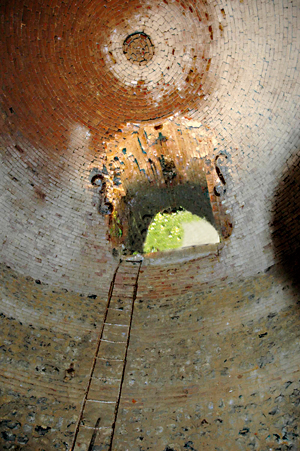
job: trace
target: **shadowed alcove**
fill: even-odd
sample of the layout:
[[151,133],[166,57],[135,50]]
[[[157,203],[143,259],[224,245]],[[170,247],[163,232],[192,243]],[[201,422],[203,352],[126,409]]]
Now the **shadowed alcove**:
[[175,210],[181,207],[200,217],[205,217],[211,224],[215,225],[215,221],[213,215],[208,192],[207,187],[199,185],[186,184],[164,189],[152,187],[152,188],[140,186],[137,190],[133,188],[133,192],[138,194],[133,196],[129,193],[124,199],[124,209],[129,209],[125,213],[128,217],[128,237],[125,246],[131,254],[135,252],[142,253],[148,229],[151,222],[159,211],[170,210]]

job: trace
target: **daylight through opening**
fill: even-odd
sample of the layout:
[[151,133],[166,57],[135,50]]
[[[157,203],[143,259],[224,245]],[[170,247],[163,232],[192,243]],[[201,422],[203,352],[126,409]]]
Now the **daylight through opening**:
[[176,210],[165,210],[157,214],[154,218],[149,227],[143,250],[146,253],[163,251],[196,245],[214,244],[220,242],[220,238],[218,233],[211,223],[207,221],[204,217],[202,218],[181,207]]

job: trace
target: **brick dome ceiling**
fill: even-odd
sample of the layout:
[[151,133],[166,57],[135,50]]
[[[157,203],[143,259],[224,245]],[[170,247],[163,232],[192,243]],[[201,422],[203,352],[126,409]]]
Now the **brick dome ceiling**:
[[[164,1],[142,2],[136,0],[128,2],[93,2],[67,3],[59,2],[55,5],[42,7],[38,2],[8,2],[5,10],[4,32],[9,40],[9,45],[4,46],[5,57],[4,80],[7,98],[17,111],[29,119],[37,121],[37,125],[47,125],[48,115],[59,121],[74,120],[93,128],[99,133],[116,129],[124,122],[136,122],[171,116],[203,105],[203,98],[210,95],[216,87],[218,69],[220,65],[220,56],[217,43],[221,34],[223,18],[220,9],[205,2],[180,2]],[[147,64],[136,64],[125,56],[123,44],[127,37],[138,32],[150,36],[153,54]],[[12,35],[8,23],[11,19],[14,27]],[[12,79],[11,70],[15,71]]]
[[[293,2],[245,2],[159,1],[143,2],[135,0],[127,2],[113,1],[43,2],[16,0],[1,2],[2,63],[1,78],[1,126],[3,205],[2,225],[3,261],[24,273],[57,283],[63,277],[67,286],[75,280],[80,290],[88,283],[96,284],[96,274],[106,281],[110,279],[114,265],[108,240],[106,219],[100,216],[96,207],[98,194],[91,184],[91,175],[106,165],[121,155],[126,142],[130,149],[126,158],[124,179],[140,178],[143,163],[136,152],[140,145],[130,144],[137,132],[140,141],[147,127],[153,127],[153,143],[158,141],[160,125],[170,124],[178,135],[166,136],[169,145],[173,141],[172,153],[187,164],[191,158],[209,159],[213,163],[219,155],[226,155],[222,168],[227,185],[226,195],[219,202],[234,224],[233,234],[225,245],[217,274],[227,273],[229,267],[240,272],[266,268],[275,260],[270,226],[273,222],[274,196],[282,178],[285,162],[293,166],[298,147],[299,96],[297,46],[299,35],[297,18],[298,8]],[[239,250],[242,242],[244,250],[243,256]],[[181,179],[185,169],[181,166]]]

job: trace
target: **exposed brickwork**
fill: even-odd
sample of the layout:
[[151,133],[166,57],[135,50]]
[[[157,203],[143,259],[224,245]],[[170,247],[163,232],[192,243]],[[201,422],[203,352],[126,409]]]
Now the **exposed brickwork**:
[[[1,145],[3,151],[1,183],[6,194],[1,201],[2,260],[23,273],[69,288],[75,288],[80,292],[95,288],[101,279],[102,286],[108,287],[116,265],[112,260],[110,243],[106,239],[107,223],[94,209],[97,203],[89,179],[91,169],[103,166],[103,159],[112,143],[137,130],[140,121],[165,116],[181,129],[196,149],[203,140],[211,140],[214,157],[224,151],[229,156],[224,168],[227,188],[223,206],[233,219],[234,231],[225,250],[223,272],[239,270],[251,273],[269,266],[274,261],[269,227],[273,195],[285,161],[298,151],[297,117],[299,85],[295,82],[298,68],[297,47],[299,32],[296,5],[286,1],[268,2],[260,1],[250,6],[246,2],[214,3],[165,1],[148,4],[111,2],[68,3],[54,2],[49,6],[18,0],[2,4],[1,34],[5,37],[2,44],[3,57],[1,115],[2,126]],[[157,51],[148,65],[140,68],[127,60],[122,49],[124,38],[141,28],[150,36]],[[132,173],[139,178],[136,167]],[[137,68],[145,75],[137,75]]]
[[[299,284],[299,75],[300,9],[296,1],[190,0],[91,0],[67,1],[3,0],[0,5],[1,60],[0,91],[1,206],[0,225],[0,254],[2,281],[0,307],[1,449],[33,451],[70,450],[105,313],[111,279],[119,262],[112,237],[112,217],[128,194],[138,195],[140,185],[163,187],[199,180],[200,186],[207,186],[213,217],[224,239],[221,245],[144,258],[140,274],[137,307],[128,354],[129,359],[112,451],[198,451],[299,450],[299,311],[293,283]],[[124,39],[136,32],[146,33],[153,45],[144,62],[145,41],[124,54]],[[100,377],[113,377],[121,368],[98,367]],[[115,232],[128,237],[130,221],[125,222]],[[276,262],[280,276],[262,274]],[[112,323],[129,314],[126,310],[112,314]],[[116,388],[112,383],[105,394],[109,397]]]
[[139,271],[141,262],[131,262],[121,261],[112,281],[109,297],[101,331],[95,351],[93,364],[83,400],[72,444],[70,451],[87,451],[99,447],[111,450],[122,390],[128,350]]
[[149,291],[139,288],[129,350],[129,356],[114,446],[114,450],[170,450],[179,451],[188,449],[198,451],[215,449],[220,451],[239,450],[297,450],[299,446],[300,382],[298,345],[299,341],[299,293],[278,277],[264,275],[248,280],[241,280],[217,286],[199,285],[197,290],[195,285],[186,294],[174,296],[169,290],[161,287],[154,298],[149,296]]
[[[221,237],[225,239],[231,235],[232,229],[231,217],[224,206],[227,183],[222,173],[224,163],[228,158],[225,152],[215,155],[212,139],[205,135],[201,138],[193,139],[187,129],[168,121],[157,125],[142,127],[126,137],[117,139],[108,145],[107,155],[98,176],[103,178],[103,182],[100,187],[95,186],[94,191],[100,194],[98,209],[102,213],[108,201],[114,211],[111,215],[109,231],[110,239],[115,247],[122,251],[122,244],[127,254],[136,251],[143,253],[143,245],[149,225],[156,214],[168,208],[174,209],[182,207],[201,217],[204,217],[217,228]],[[91,176],[91,181],[97,176],[97,168],[93,168],[95,172]],[[105,196],[103,193],[105,183]]]
[[23,277],[2,266],[1,313],[1,334],[4,338],[1,344],[0,368],[1,392],[0,449],[14,449],[18,446],[25,450],[52,449],[66,450],[71,444],[81,404],[87,384],[92,364],[94,352],[106,305],[106,299],[94,294],[87,296],[60,289],[54,289],[39,281]]

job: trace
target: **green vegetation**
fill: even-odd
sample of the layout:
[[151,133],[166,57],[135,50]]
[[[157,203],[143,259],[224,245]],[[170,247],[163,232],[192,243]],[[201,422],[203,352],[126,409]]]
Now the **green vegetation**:
[[117,212],[113,212],[111,220],[110,235],[111,237],[115,237],[117,238],[121,237],[123,233],[122,230],[121,226],[121,222],[116,213]]
[[180,210],[173,213],[158,213],[150,225],[144,246],[144,251],[145,253],[169,250],[170,249],[175,249],[181,247],[184,234],[184,230],[182,224],[200,219],[199,217],[185,210]]

